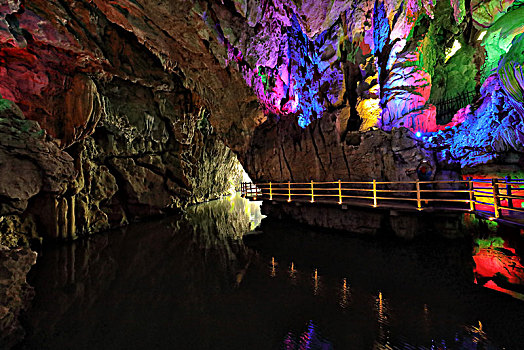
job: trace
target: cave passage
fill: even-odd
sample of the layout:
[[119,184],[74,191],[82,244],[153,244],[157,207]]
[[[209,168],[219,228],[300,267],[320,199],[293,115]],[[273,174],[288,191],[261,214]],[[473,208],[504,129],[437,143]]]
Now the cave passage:
[[384,237],[370,238],[323,232],[268,218],[261,220],[260,202],[250,202],[235,196],[191,207],[185,214],[154,222],[134,224],[122,229],[65,245],[44,248],[29,278],[36,291],[33,307],[23,316],[28,335],[20,349],[372,349],[517,349],[524,339],[521,329],[524,319],[524,304],[519,300],[478,285],[487,281],[498,282],[494,275],[505,269],[500,263],[504,252],[519,253],[501,238],[489,236],[489,231],[477,233],[477,240],[416,240],[409,243]]

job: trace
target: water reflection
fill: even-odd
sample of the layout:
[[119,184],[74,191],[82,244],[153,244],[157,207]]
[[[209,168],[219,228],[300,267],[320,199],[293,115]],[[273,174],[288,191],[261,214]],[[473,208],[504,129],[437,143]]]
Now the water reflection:
[[316,269],[315,269],[313,275],[313,293],[316,297],[319,293],[320,289],[320,282],[318,274],[318,270]]
[[274,278],[275,276],[276,278],[276,268],[277,264],[274,257],[272,257],[271,260],[271,269],[270,276]]
[[350,289],[348,284],[346,278],[344,278],[342,283],[342,287],[340,293],[340,299],[339,304],[342,309],[346,309],[349,305],[350,295]]
[[[252,226],[261,216],[254,204],[232,197],[192,208],[182,216],[153,223],[143,223],[73,244],[44,250],[30,279],[36,290],[35,303],[24,319],[29,334],[21,349],[298,349],[478,349],[519,348],[524,336],[520,331],[524,322],[524,303],[475,286],[470,242],[403,242],[323,234],[287,223],[265,219],[259,229]],[[255,229],[262,234],[251,234]]]
[[475,266],[474,270],[476,283],[491,289],[508,294],[520,300],[524,300],[524,267],[522,263],[522,258],[516,254],[517,244],[514,240],[504,238],[494,234],[487,237],[476,239],[473,255]]
[[332,344],[327,340],[322,338],[318,333],[317,326],[312,322],[314,321],[309,321],[307,328],[298,338],[291,332],[288,333],[283,343],[283,349],[286,350],[332,350],[333,348]]
[[291,281],[292,284],[296,284],[297,274],[297,272],[294,266],[294,262],[291,262],[291,264],[289,272],[289,277]]
[[388,317],[389,319],[387,301],[383,298],[382,292],[379,292],[375,302],[379,332],[378,330],[378,338],[375,342],[374,349],[391,349],[389,342],[389,324]]

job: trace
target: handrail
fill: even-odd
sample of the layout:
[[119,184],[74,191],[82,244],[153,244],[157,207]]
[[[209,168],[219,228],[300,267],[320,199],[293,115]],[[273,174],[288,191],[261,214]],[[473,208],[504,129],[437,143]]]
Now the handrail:
[[497,219],[510,216],[514,213],[524,212],[524,208],[514,206],[515,202],[524,203],[524,179],[513,179],[507,178],[452,180],[424,181],[378,181],[374,179],[370,181],[323,181],[295,182],[242,183],[241,190],[243,196],[255,199],[286,201],[331,203],[341,205],[352,205],[390,208],[394,207],[396,203],[404,209],[414,209],[418,211],[443,208],[444,203],[452,204],[456,207],[447,208],[457,210],[473,212],[481,212],[475,209],[477,205],[490,208],[489,210],[482,209],[482,212],[492,212],[490,219]]

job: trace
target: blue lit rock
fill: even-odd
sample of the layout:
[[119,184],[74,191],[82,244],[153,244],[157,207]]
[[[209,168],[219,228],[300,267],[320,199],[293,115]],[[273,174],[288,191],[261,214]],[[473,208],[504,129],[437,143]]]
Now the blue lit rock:
[[523,152],[524,130],[524,121],[517,109],[513,108],[508,96],[503,90],[498,77],[495,73],[489,77],[484,84],[481,91],[481,97],[477,103],[479,107],[475,110],[468,109],[463,123],[458,126],[440,132],[429,138],[428,146],[432,147],[438,150],[437,154],[441,163],[449,165],[458,165],[462,167],[469,167],[494,162],[499,158],[503,158],[504,153],[512,151]]

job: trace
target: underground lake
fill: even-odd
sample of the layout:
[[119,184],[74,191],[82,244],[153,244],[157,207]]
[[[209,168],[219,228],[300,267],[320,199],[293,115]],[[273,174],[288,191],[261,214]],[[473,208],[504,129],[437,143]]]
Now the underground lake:
[[[521,349],[524,339],[524,302],[517,297],[481,286],[478,280],[488,278],[495,264],[486,261],[486,250],[508,242],[488,230],[474,232],[470,238],[453,240],[421,237],[409,242],[385,235],[369,237],[307,227],[292,222],[265,218],[260,214],[260,202],[250,202],[237,195],[193,206],[182,215],[136,224],[73,242],[43,247],[27,279],[36,291],[32,304],[21,317],[26,336],[16,349],[405,349]],[[517,245],[513,249],[515,262],[523,250]]]

